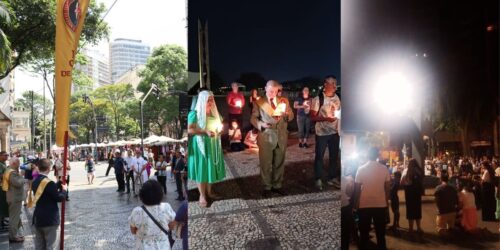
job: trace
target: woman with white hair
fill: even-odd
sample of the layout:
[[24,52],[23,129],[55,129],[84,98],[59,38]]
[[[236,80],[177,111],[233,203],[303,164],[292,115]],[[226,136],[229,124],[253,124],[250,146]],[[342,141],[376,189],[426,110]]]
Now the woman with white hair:
[[212,189],[212,184],[225,178],[225,170],[220,137],[220,133],[222,130],[222,121],[215,103],[213,93],[209,91],[204,90],[199,93],[195,107],[188,115],[188,135],[189,133],[188,149],[189,153],[188,158],[188,178],[198,183],[198,189],[200,193],[199,201],[200,207],[206,207],[208,203],[206,198],[217,199]]

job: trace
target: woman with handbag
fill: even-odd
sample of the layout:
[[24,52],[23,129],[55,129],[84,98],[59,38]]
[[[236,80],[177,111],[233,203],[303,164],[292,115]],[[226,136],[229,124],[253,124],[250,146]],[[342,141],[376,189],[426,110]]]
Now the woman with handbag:
[[170,250],[174,242],[173,241],[170,228],[174,221],[176,216],[176,214],[168,203],[162,203],[163,195],[163,191],[159,182],[154,180],[148,180],[143,185],[139,193],[139,196],[144,205],[134,208],[128,220],[129,222],[131,233],[135,235],[136,240],[134,249],[155,249]]
[[406,212],[406,216],[409,222],[409,233],[413,233],[413,227],[415,220],[417,225],[417,232],[422,233],[424,232],[421,228],[422,208],[423,180],[423,172],[418,163],[415,159],[411,159],[408,164],[408,167],[403,171],[402,175],[401,184],[404,188],[405,198]]

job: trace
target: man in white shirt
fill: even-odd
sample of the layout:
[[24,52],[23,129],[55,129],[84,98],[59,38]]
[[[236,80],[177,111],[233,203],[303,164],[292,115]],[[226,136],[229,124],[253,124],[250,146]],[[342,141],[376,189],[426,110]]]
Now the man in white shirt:
[[155,167],[157,175],[157,179],[163,188],[165,196],[167,193],[166,181],[167,177],[167,168],[169,164],[165,159],[164,155],[160,154],[157,162]]
[[378,249],[386,249],[385,233],[386,215],[390,191],[390,176],[386,167],[376,161],[379,155],[379,150],[375,148],[371,148],[368,153],[368,157],[369,161],[358,169],[355,179],[356,191],[358,201],[357,205],[359,218],[360,244],[360,249],[367,249],[369,238],[369,233],[372,219],[375,227]]
[[[62,190],[62,178],[64,170],[63,169],[63,156],[61,155],[57,155],[56,158],[55,163],[54,163],[57,173],[58,180],[57,185],[59,191]],[[69,172],[71,169],[69,160],[67,160],[66,175],[66,183],[67,187],[66,190],[67,192],[66,201],[69,201],[69,187],[70,177]]]
[[131,193],[130,192],[130,180],[132,183],[132,187],[134,195],[135,193],[135,182],[133,168],[136,164],[135,161],[136,161],[132,150],[129,149],[127,155],[128,156],[124,158],[126,165],[125,164],[126,180],[127,194]]
[[316,122],[315,127],[315,133],[316,133],[314,170],[315,174],[315,184],[319,191],[323,189],[322,179],[323,161],[324,156],[327,146],[329,151],[329,161],[328,178],[327,183],[332,186],[340,189],[340,182],[338,174],[340,172],[337,163],[338,159],[340,139],[339,132],[339,128],[340,98],[336,95],[337,81],[335,76],[325,76],[323,87],[323,92],[313,99],[310,112],[311,120]]
[[133,167],[133,172],[134,170],[136,181],[136,185],[139,187],[135,190],[140,190],[140,187],[142,187],[142,184],[146,182],[148,179],[147,171],[144,167],[147,163],[147,161],[142,157],[141,153],[142,152],[138,150],[136,153],[135,159]]

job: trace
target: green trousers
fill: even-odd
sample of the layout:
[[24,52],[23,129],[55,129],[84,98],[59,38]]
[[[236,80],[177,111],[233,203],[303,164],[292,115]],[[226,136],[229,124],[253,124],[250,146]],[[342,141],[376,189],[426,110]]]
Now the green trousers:
[[13,239],[19,236],[18,234],[20,229],[22,225],[21,219],[21,215],[22,201],[16,201],[14,202],[10,202],[8,203],[9,207],[9,239]]
[[259,148],[259,153],[260,169],[261,177],[265,190],[277,189],[282,188],[283,177],[284,175],[284,166],[286,151],[286,143],[278,143],[278,136],[277,131],[267,131],[264,133],[259,133],[257,140]]

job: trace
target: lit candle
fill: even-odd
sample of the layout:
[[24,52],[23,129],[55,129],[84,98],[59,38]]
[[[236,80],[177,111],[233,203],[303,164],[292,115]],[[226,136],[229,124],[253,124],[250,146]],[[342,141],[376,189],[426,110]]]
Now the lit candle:
[[341,111],[339,110],[335,110],[334,113],[334,117],[338,119],[340,119]]
[[287,112],[286,111],[286,104],[284,103],[280,103],[278,106],[278,110],[283,113]]
[[217,132],[221,133],[222,132],[224,127],[222,123],[221,123],[217,125]]
[[235,103],[235,107],[236,106],[240,108],[242,107],[242,101],[241,100],[237,100]]

